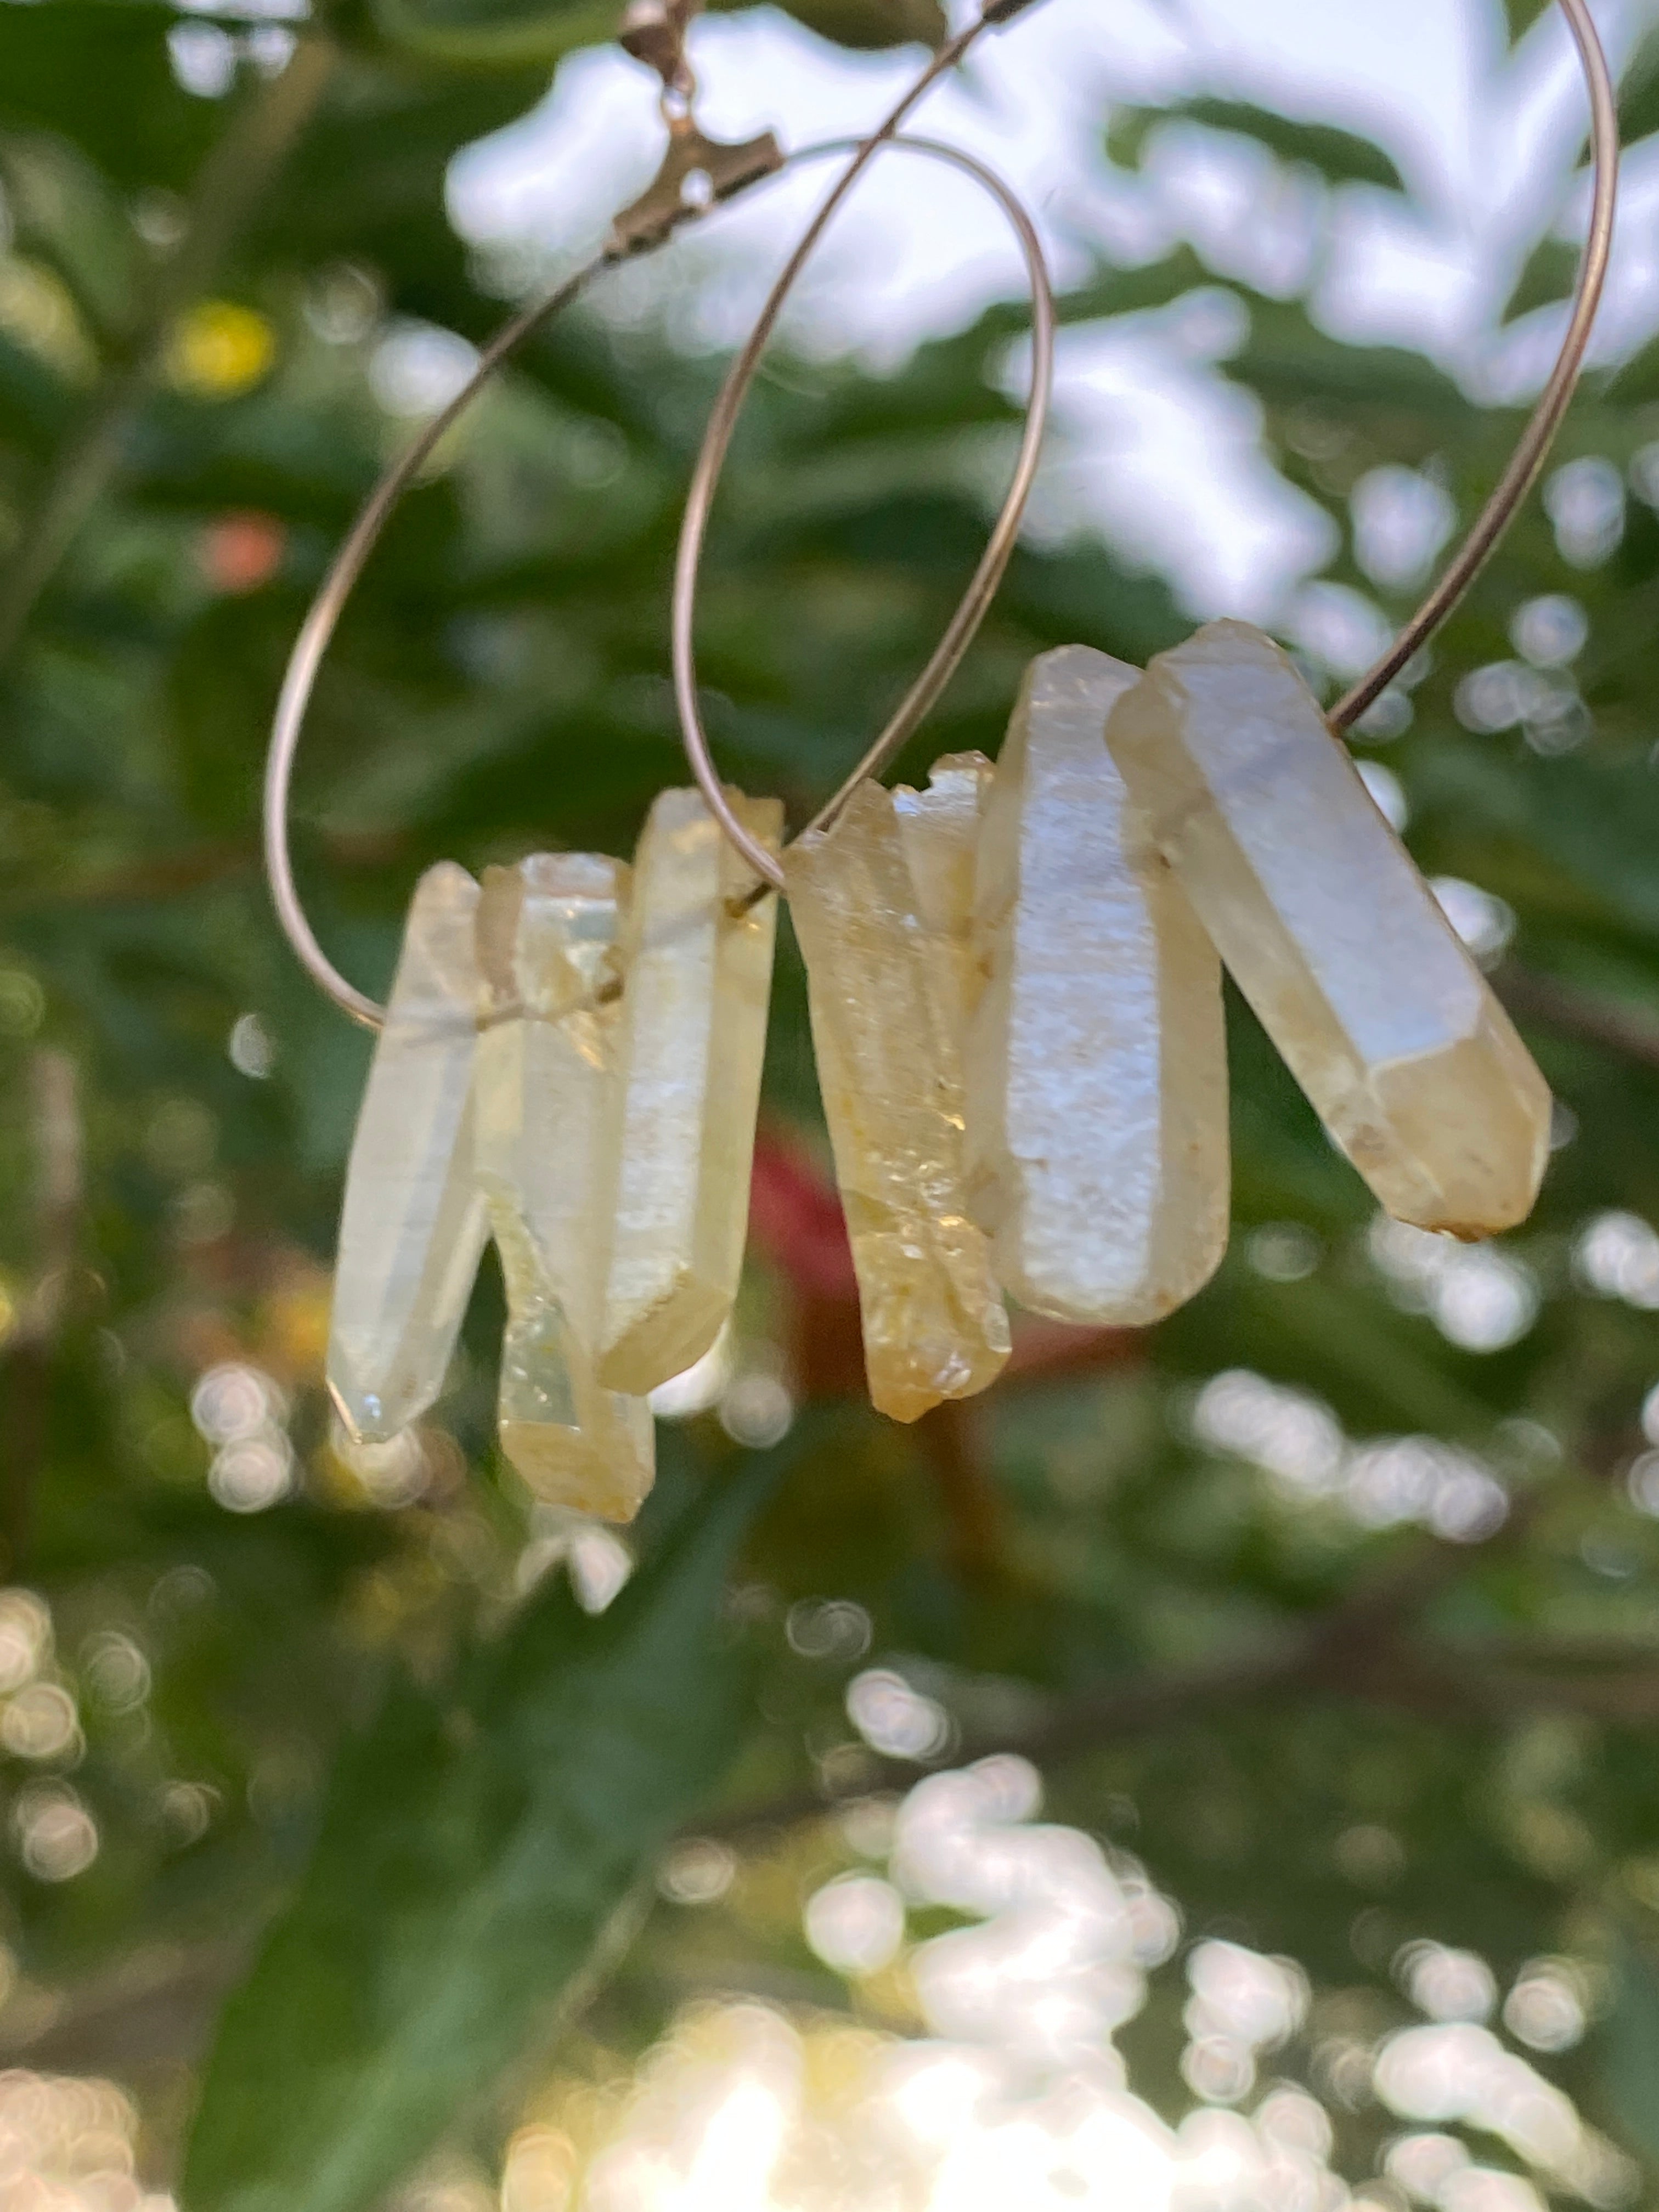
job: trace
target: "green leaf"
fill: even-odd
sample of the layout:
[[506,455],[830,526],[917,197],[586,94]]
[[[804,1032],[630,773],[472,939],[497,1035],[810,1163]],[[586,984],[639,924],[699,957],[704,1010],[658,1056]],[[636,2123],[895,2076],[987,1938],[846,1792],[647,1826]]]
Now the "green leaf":
[[615,33],[616,11],[607,0],[370,0],[377,26],[389,40],[440,62],[475,65],[514,65],[528,62],[553,63],[574,48],[606,42]]
[[1622,2133],[1627,2145],[1651,2159],[1659,2160],[1659,1968],[1627,1934],[1620,1938],[1615,1954],[1616,1981],[1613,2008],[1600,2033],[1603,2052],[1602,2080],[1611,2119]]
[[717,1784],[739,1737],[745,1670],[719,1624],[727,1567],[749,1522],[811,1433],[803,1425],[788,1447],[763,1456],[691,1509],[658,1555],[601,1619],[585,1618],[559,1578],[529,1606],[501,1645],[474,1658],[469,1679],[444,1696],[400,1680],[371,1730],[340,1760],[308,1874],[225,2014],[190,2146],[182,2195],[198,2212],[366,2212],[555,2021],[661,1847]]
[[1607,386],[1607,397],[1622,408],[1638,410],[1659,400],[1659,340],[1651,340],[1614,372]]
[[831,42],[856,50],[878,50],[918,42],[936,50],[948,35],[948,24],[939,0],[782,0],[788,13]]
[[1510,44],[1517,43],[1528,29],[1551,7],[1552,0],[1504,0],[1504,12]]
[[58,273],[93,329],[106,338],[124,336],[137,321],[145,269],[138,240],[117,195],[78,149],[52,135],[6,133],[0,137],[0,175],[18,246],[45,259]]
[[[393,42],[444,62],[490,65],[536,60],[551,62],[580,46],[607,43],[615,34],[617,11],[611,0],[370,0],[379,27]],[[917,41],[935,47],[943,43],[948,27],[939,0],[787,0],[788,13],[836,44],[859,49],[882,49]]]
[[1128,108],[1117,111],[1108,137],[1108,150],[1117,161],[1137,164],[1149,130],[1166,121],[1185,119],[1208,128],[1252,137],[1286,163],[1313,167],[1331,184],[1363,183],[1401,194],[1407,187],[1392,159],[1372,140],[1336,126],[1293,118],[1250,103],[1207,96],[1196,96],[1164,108]]
[[1620,120],[1621,140],[1626,146],[1659,131],[1659,31],[1650,31],[1638,45],[1623,76],[1620,93]]
[[180,190],[189,182],[224,118],[218,103],[193,97],[179,84],[169,65],[166,33],[177,18],[170,8],[141,0],[39,0],[36,5],[0,7],[0,125],[60,133],[79,145],[117,185],[131,190],[154,185]]
[[1534,843],[1623,921],[1645,933],[1659,935],[1659,885],[1652,865],[1655,835],[1659,834],[1659,776],[1644,753],[1611,760],[1589,755],[1554,760],[1524,759],[1510,769],[1510,785],[1523,804],[1528,830]]
[[1243,346],[1222,366],[1228,377],[1253,389],[1270,407],[1314,404],[1369,414],[1376,418],[1413,418],[1437,439],[1467,435],[1480,412],[1449,377],[1419,352],[1389,345],[1353,346],[1319,329],[1299,304],[1250,298],[1250,334]]
[[1530,255],[1504,307],[1502,320],[1507,325],[1541,307],[1558,304],[1570,298],[1574,291],[1582,255],[1580,248],[1551,236],[1541,240]]

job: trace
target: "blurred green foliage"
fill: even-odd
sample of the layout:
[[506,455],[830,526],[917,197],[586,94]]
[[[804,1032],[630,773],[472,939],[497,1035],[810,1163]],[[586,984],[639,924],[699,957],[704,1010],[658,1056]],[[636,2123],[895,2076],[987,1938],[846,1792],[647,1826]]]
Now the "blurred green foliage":
[[[1504,902],[1516,933],[1500,978],[1566,1110],[1536,1221],[1505,1243],[1500,1279],[1526,1309],[1511,1341],[1437,1324],[1428,1261],[1388,1255],[1369,1206],[1243,1010],[1235,1006],[1237,1235],[1216,1284],[1159,1330],[1008,1387],[950,1433],[902,1433],[853,1404],[757,1468],[707,1416],[672,1453],[646,1567],[610,1613],[591,1621],[532,1567],[544,1531],[498,1462],[489,1432],[496,1289],[483,1287],[414,1502],[390,1503],[331,1451],[319,1381],[325,1266],[366,1047],[296,973],[267,910],[256,853],[264,735],[288,645],[332,550],[403,428],[375,399],[368,369],[387,332],[411,322],[482,341],[507,311],[444,217],[443,178],[459,147],[525,112],[566,47],[605,35],[610,11],[568,0],[374,0],[310,27],[275,77],[251,58],[222,100],[182,89],[167,58],[179,18],[149,0],[38,0],[0,8],[0,1541],[11,1589],[40,1593],[52,1626],[35,1675],[68,1689],[73,1729],[54,1744],[1,1711],[2,1912],[17,1970],[0,2045],[31,2065],[105,2069],[143,2092],[158,2172],[173,2171],[220,1995],[246,1973],[274,1914],[254,1979],[231,2002],[196,2137],[186,2204],[367,2209],[447,2129],[495,2142],[513,2071],[562,2002],[592,2033],[635,2051],[689,1989],[783,1984],[857,2005],[804,1950],[793,1878],[695,1929],[641,1882],[675,1826],[772,1808],[757,1849],[788,1869],[799,1835],[820,1874],[842,1848],[812,1816],[813,1789],[832,1768],[852,1785],[905,1778],[846,1741],[848,1660],[802,1656],[781,1632],[787,1608],[826,1594],[857,1604],[955,1719],[964,1750],[1024,1747],[1043,1763],[1060,1816],[1132,1843],[1197,1932],[1302,1960],[1316,2027],[1281,2069],[1312,2066],[1316,2028],[1339,2018],[1378,2033],[1411,2016],[1390,1962],[1429,1936],[1480,1949],[1499,1974],[1566,1952],[1599,1977],[1602,2014],[1587,2041],[1541,2061],[1659,2181],[1659,1525],[1637,1509],[1641,1404],[1659,1373],[1641,1224],[1659,1221],[1659,785],[1652,709],[1659,615],[1659,346],[1596,375],[1565,433],[1551,520],[1535,501],[1433,652],[1358,738],[1401,788],[1422,864]],[[343,623],[318,692],[296,793],[305,892],[327,945],[366,988],[383,987],[419,867],[442,855],[477,866],[552,844],[625,852],[650,797],[683,773],[665,673],[667,584],[682,494],[718,369],[649,325],[566,319],[527,350],[404,506]],[[897,371],[797,363],[763,383],[742,428],[717,532],[702,634],[713,734],[728,772],[801,819],[864,744],[950,608],[1017,428],[1001,371],[1021,315],[998,308]],[[1330,521],[1328,578],[1400,620],[1409,576],[1381,580],[1354,521],[1384,469],[1469,516],[1520,428],[1423,356],[1330,331],[1183,248],[1138,269],[1105,267],[1064,304],[1079,327],[1168,306],[1224,283],[1245,320],[1223,374],[1258,405],[1267,451]],[[1354,1441],[1423,1437],[1457,1448],[1502,1480],[1508,1514],[1481,1541],[1306,1497],[1194,1425],[1196,1394],[1218,1373],[1310,1394]],[[1097,543],[1028,544],[981,641],[906,771],[954,750],[994,750],[1024,662],[1079,641],[1143,660],[1186,627],[1169,590]],[[1321,190],[1404,189],[1389,155],[1352,135],[1232,100],[1117,119],[1115,155],[1137,161],[1149,131],[1243,132]],[[268,1376],[297,1471],[292,1495],[260,1513],[209,1485],[197,1378],[229,1363]],[[793,952],[781,964],[769,1111],[814,1142],[816,1100]],[[1123,2037],[1138,2089],[1174,2112],[1186,2103],[1175,1980]],[[803,0],[807,23],[858,45],[933,33],[933,8]],[[1516,657],[1511,624],[1564,594],[1583,611],[1571,672]],[[787,1349],[802,1322],[786,1267],[757,1269],[745,1329]],[[1374,2103],[1340,2112],[1340,2163],[1370,2172],[1393,2122]],[[1565,289],[1559,246],[1545,240],[1510,306],[1541,312]],[[743,1601],[720,1613],[726,1558],[741,1537]],[[1631,1254],[1585,1270],[1587,1224]]]

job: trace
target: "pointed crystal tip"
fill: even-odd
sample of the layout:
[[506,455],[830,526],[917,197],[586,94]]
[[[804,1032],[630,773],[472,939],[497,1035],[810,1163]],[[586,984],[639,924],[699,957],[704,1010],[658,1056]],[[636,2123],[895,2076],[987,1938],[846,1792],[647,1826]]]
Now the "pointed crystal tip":
[[[959,960],[968,934],[971,874],[951,846],[971,848],[978,812],[946,801],[943,823],[926,803],[901,815],[886,790],[864,785],[831,831],[804,835],[784,856],[788,894],[808,972],[811,1018],[823,1097],[858,1277],[870,1392],[878,1410],[908,1423],[945,1400],[971,1396],[996,1380],[1012,1348],[1007,1316],[983,1234],[968,1216],[964,1191]],[[921,830],[928,848],[921,872],[950,910],[930,920],[912,857]]]
[[1391,1215],[1421,1228],[1481,1237],[1516,1225],[1531,1212],[1547,1159],[1552,1100],[1543,1078],[1289,658],[1265,635],[1239,623],[1217,623],[1158,659],[1111,714],[1107,740],[1138,805],[1237,981],[1328,1127]]
[[1103,740],[1108,713],[1140,680],[1138,670],[1078,646],[1046,653],[1031,665],[998,766],[979,848],[973,940],[981,988],[967,1050],[969,1186],[976,1218],[994,1234],[994,1265],[1012,1295],[1030,1310],[1083,1325],[1143,1327],[1185,1304],[1212,1275],[1227,1245],[1230,1188],[1227,1072],[1219,962],[1190,903],[1134,820],[1127,787]]

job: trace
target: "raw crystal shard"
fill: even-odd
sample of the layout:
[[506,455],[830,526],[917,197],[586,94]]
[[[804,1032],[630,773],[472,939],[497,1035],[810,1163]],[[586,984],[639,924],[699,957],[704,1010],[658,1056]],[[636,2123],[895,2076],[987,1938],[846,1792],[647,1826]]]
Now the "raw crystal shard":
[[832,830],[803,836],[784,859],[793,920],[807,966],[811,1023],[823,1100],[857,1271],[871,1394],[876,1407],[899,1420],[911,1421],[943,1400],[969,1397],[995,1380],[1011,1349],[1007,1318],[982,1234],[968,1217],[964,1201],[959,1042],[937,1013],[937,973],[898,816],[888,792],[863,786]]
[[1108,741],[1135,799],[1231,972],[1324,1121],[1389,1212],[1417,1226],[1474,1239],[1516,1225],[1531,1212],[1547,1160],[1552,1101],[1543,1079],[1288,658],[1256,629],[1223,622],[1159,659],[1111,714]]
[[1003,1285],[1027,1308],[1082,1324],[1146,1325],[1183,1304],[1210,1278],[1226,1249],[1230,1202],[1228,1086],[1219,962],[1192,906],[1131,815],[1127,792],[1102,738],[1108,714],[1140,672],[1098,652],[1078,646],[1050,653],[1033,664],[1000,759],[979,847],[974,939],[982,988],[966,1048],[969,1192],[975,1216],[994,1237],[994,1261]]
[[477,1172],[501,1258],[510,1312],[501,1369],[500,1430],[504,1453],[542,1498],[619,1522],[631,1519],[652,1486],[655,1437],[647,1406],[600,1387],[596,1360],[610,1235],[620,999],[617,942],[628,872],[612,860],[555,854],[487,872],[477,919],[478,957],[486,994],[476,1082]]
[[510,1204],[494,1200],[489,1210],[507,1287],[510,1320],[503,1339],[498,1413],[499,1431],[503,1453],[539,1498],[609,1521],[625,1523],[635,1518],[654,1479],[654,1425],[647,1401],[610,1392],[599,1385],[592,1357],[575,1337],[561,1308],[548,1297],[546,1276],[521,1216]]
[[327,1370],[330,1393],[349,1431],[360,1443],[386,1442],[427,1409],[441,1393],[487,1232],[473,1171],[471,1112],[479,982],[473,941],[479,887],[464,870],[447,862],[432,869],[417,887],[351,1151],[339,1241]]
[[984,810],[993,782],[993,764],[977,752],[945,757],[930,770],[928,789],[921,793],[902,785],[891,793],[903,851],[914,882],[933,1006],[940,1027],[960,1045],[978,989],[972,933],[975,863]]
[[[619,1147],[600,1376],[609,1388],[641,1395],[690,1368],[711,1348],[735,1301],[742,1267],[776,925],[776,898],[746,903],[755,879],[695,789],[665,792],[653,805],[637,854],[623,951],[626,983],[619,1036]],[[776,801],[752,801],[732,791],[729,796],[745,828],[773,850],[782,838],[782,809]]]

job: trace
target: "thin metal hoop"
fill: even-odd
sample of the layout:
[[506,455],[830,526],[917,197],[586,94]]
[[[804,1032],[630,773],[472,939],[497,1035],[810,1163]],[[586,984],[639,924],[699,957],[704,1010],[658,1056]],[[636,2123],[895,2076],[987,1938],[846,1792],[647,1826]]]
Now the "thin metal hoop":
[[1006,182],[976,156],[939,141],[899,136],[895,126],[919,94],[915,91],[872,138],[828,143],[791,156],[791,164],[852,150],[856,156],[823,204],[779,278],[719,395],[690,489],[677,561],[671,620],[675,692],[686,757],[705,799],[731,842],[763,883],[781,890],[784,878],[777,860],[743,826],[728,799],[713,758],[701,711],[695,642],[697,588],[710,514],[737,422],[783,306],[829,223],[877,152],[889,145],[942,161],[974,179],[997,199],[1015,230],[1032,290],[1032,356],[1030,402],[1012,481],[980,563],[933,653],[883,732],[808,828],[818,830],[831,825],[860,784],[888,765],[928,714],[962,663],[985,618],[1016,547],[1038,467],[1052,397],[1056,315],[1052,285],[1040,236],[1023,203]]
[[325,995],[354,1020],[374,1030],[383,1025],[385,1008],[351,985],[326,957],[309,923],[294,878],[289,832],[289,804],[295,758],[321,662],[347,601],[397,504],[442,438],[507,358],[538,329],[579,297],[594,277],[627,257],[608,249],[568,278],[557,290],[509,321],[484,349],[473,376],[386,471],[343,542],[295,638],[278,700],[266,762],[264,801],[264,848],[266,875],[279,923],[299,960]]
[[1553,370],[1507,468],[1458,554],[1412,620],[1378,663],[1334,708],[1329,718],[1334,729],[1350,728],[1382,694],[1456,608],[1497,548],[1540,475],[1577,386],[1607,277],[1617,210],[1620,148],[1617,91],[1601,41],[1586,0],[1559,0],[1579,57],[1589,94],[1594,195],[1586,248],[1580,268],[1566,334]]
[[[349,599],[398,503],[439,443],[502,364],[534,331],[568,306],[601,274],[636,254],[609,246],[552,294],[510,320],[485,349],[471,379],[385,473],[343,543],[295,638],[276,711],[266,766],[264,811],[264,864],[277,919],[296,956],[319,988],[349,1017],[371,1030],[382,1026],[385,1009],[342,976],[318,941],[298,893],[292,866],[288,814],[295,759],[321,662]],[[894,750],[927,712],[972,641],[1016,541],[1046,425],[1053,362],[1054,301],[1040,240],[1023,205],[1003,180],[974,156],[932,141],[906,139],[890,131],[881,141],[947,161],[981,181],[1009,213],[1031,269],[1035,319],[1034,397],[1013,491],[969,592],[915,693],[915,713],[894,740]],[[863,142],[839,140],[799,150],[782,167],[848,151]],[[714,778],[716,811],[727,833],[748,842]],[[861,767],[843,799],[871,769]]]

